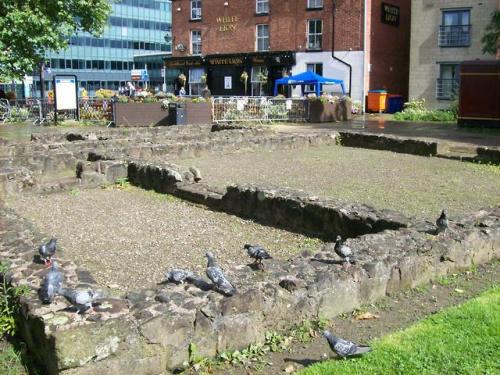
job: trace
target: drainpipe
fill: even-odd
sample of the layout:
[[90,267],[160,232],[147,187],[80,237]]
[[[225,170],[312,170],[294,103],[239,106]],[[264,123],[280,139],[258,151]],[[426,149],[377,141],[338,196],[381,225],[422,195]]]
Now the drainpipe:
[[350,98],[351,94],[352,74],[352,66],[343,60],[342,60],[334,55],[335,47],[335,20],[336,4],[336,0],[333,0],[332,19],[332,58],[337,61],[348,67],[349,71],[349,86],[348,95]]

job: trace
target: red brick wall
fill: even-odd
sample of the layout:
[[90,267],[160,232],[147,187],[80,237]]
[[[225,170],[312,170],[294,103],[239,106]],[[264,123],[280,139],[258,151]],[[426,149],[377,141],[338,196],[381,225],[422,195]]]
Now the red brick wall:
[[410,23],[410,0],[386,0],[383,2],[400,7],[400,19],[398,27],[385,24],[381,22],[381,0],[374,0],[371,2],[370,31],[370,45],[368,59],[368,63],[372,65],[369,74],[369,85],[368,90],[387,89],[390,93],[403,95],[407,99],[408,95],[409,73]]
[[[255,51],[255,30],[257,24],[270,24],[270,51],[277,51],[289,50],[296,51],[305,51],[307,42],[306,35],[307,19],[323,19],[323,51],[331,51],[332,20],[333,0],[324,0],[324,10],[306,10],[307,0],[270,0],[270,16],[255,16],[255,0],[228,0],[228,7],[223,6],[224,0],[204,0],[202,8],[202,22],[189,21],[190,17],[190,0],[173,0],[172,5],[173,39],[173,46],[182,42],[186,47],[186,52],[180,52],[174,49],[173,56],[187,56],[190,52],[190,30],[202,30],[202,54],[230,53],[249,52]],[[336,40],[335,45],[335,50],[363,50],[363,6],[364,0],[336,0],[337,6],[337,19],[335,25]],[[237,16],[236,31],[220,32],[219,28],[221,24],[216,22],[217,17]]]

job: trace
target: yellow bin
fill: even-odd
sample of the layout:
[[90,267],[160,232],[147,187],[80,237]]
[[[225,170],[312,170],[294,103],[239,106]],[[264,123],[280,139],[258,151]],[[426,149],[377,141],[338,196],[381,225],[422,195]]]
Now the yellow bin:
[[371,112],[382,112],[386,110],[387,91],[383,90],[372,90],[368,92],[368,111]]

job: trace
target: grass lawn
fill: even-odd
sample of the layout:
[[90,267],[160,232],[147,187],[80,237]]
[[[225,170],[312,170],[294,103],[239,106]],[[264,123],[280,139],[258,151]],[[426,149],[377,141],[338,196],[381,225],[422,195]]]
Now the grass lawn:
[[315,364],[301,372],[300,375],[348,374],[500,374],[500,286],[496,286],[478,297],[469,301],[462,305],[448,309],[425,319],[404,331],[395,333],[370,343],[374,351],[361,358],[348,360],[333,360]]
[[0,339],[0,374],[5,375],[24,375],[28,373],[21,361],[21,356],[18,351],[15,350],[14,346],[4,340]]

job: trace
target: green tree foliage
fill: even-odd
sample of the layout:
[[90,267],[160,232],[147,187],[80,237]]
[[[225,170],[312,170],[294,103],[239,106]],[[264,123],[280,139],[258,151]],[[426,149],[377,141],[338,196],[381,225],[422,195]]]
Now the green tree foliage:
[[483,45],[483,50],[482,50],[484,54],[491,54],[495,55],[497,51],[497,48],[499,44],[500,34],[500,12],[498,10],[492,13],[492,17],[490,23],[486,26],[485,33],[481,40]]
[[17,78],[30,71],[43,59],[46,51],[58,51],[67,47],[69,37],[77,31],[87,31],[97,36],[102,33],[111,9],[107,0],[0,0],[0,79],[11,78]]

